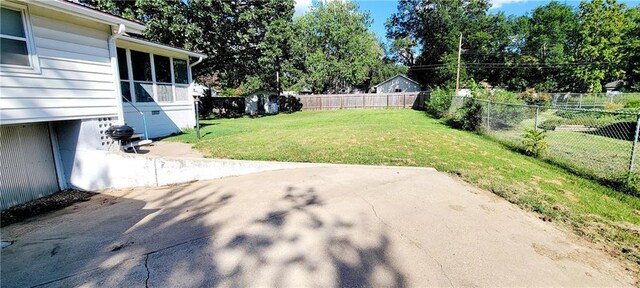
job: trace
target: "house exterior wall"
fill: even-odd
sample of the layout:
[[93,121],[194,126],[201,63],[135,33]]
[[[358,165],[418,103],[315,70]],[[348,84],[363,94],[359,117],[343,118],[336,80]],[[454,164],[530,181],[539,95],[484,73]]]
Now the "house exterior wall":
[[[141,103],[135,104],[137,108],[145,114],[148,133],[148,138],[154,138],[167,136],[173,133],[177,133],[184,129],[194,128],[195,124],[195,115],[193,101],[185,103],[175,104]],[[126,125],[133,127],[135,132],[142,134],[144,130],[143,120],[139,112],[134,109],[129,103],[123,103],[124,117]]]
[[[405,78],[400,76],[396,76],[390,80],[381,84],[377,86],[376,93],[386,93],[407,92],[420,92],[421,89],[419,85]],[[400,89],[402,91],[396,91],[396,89]]]
[[27,4],[28,17],[31,25],[32,36],[40,69],[34,73],[19,73],[4,72],[0,73],[0,118],[2,124],[11,124],[105,117],[116,117],[118,113],[116,88],[113,69],[111,65],[108,41],[111,27],[101,24],[36,6]]
[[[153,138],[162,137],[177,133],[184,129],[195,128],[195,109],[192,96],[193,90],[190,67],[188,65],[188,86],[182,88],[182,93],[188,93],[188,97],[178,97],[179,91],[179,84],[174,83],[175,89],[175,96],[173,101],[169,102],[160,102],[155,95],[154,102],[135,102],[135,96],[132,96],[132,104],[124,100],[122,104],[124,115],[124,123],[134,128],[135,133],[144,133],[144,125],[142,117],[138,111],[144,112],[147,128],[148,137]],[[189,65],[188,56],[183,54],[138,44],[119,39],[116,43],[118,48],[128,49],[131,51],[136,51],[173,58],[173,59],[186,60]],[[134,95],[135,91],[132,89],[130,94]],[[155,86],[152,90],[157,91]]]

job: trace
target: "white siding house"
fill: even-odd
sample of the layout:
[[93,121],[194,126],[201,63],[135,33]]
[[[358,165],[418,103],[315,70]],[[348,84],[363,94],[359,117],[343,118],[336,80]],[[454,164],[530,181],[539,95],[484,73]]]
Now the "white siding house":
[[[138,124],[140,114],[131,113],[134,105],[145,114],[149,138],[164,136],[194,125],[195,115],[190,94],[191,74],[190,57],[202,60],[204,55],[132,38],[124,33],[141,34],[144,25],[101,12],[68,1],[28,1],[9,0],[1,2],[0,63],[0,208],[5,208],[68,188],[91,189],[90,183],[98,183],[109,177],[92,170],[91,163],[97,161],[114,146],[103,132],[111,125],[129,123],[141,134],[145,128]],[[136,59],[129,59],[130,51],[148,54],[148,65],[154,65],[154,59],[161,61],[149,81],[140,81],[120,75],[118,67],[118,51],[125,51],[126,61],[141,62]],[[121,93],[128,88],[128,97],[133,94],[132,104],[122,100]],[[144,91],[147,102],[137,101]],[[130,77],[129,66],[123,68]],[[134,87],[143,87],[142,91],[134,91]],[[130,87],[127,79],[133,79]],[[179,74],[181,78],[173,78]]]
[[421,92],[421,87],[419,83],[411,79],[404,75],[398,74],[384,81],[379,84],[374,86],[376,93],[390,93],[413,92]]

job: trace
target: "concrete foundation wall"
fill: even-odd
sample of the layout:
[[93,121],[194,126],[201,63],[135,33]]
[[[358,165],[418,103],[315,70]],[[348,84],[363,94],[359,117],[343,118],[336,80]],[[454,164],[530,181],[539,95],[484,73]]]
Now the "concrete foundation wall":
[[217,159],[183,158],[165,158],[116,152],[100,151],[76,151],[73,168],[68,176],[70,186],[77,189],[95,191],[106,189],[115,189],[135,187],[153,187],[199,180],[205,180],[216,179],[229,176],[236,176],[259,172],[292,168],[320,166],[317,164],[303,163],[223,160]]

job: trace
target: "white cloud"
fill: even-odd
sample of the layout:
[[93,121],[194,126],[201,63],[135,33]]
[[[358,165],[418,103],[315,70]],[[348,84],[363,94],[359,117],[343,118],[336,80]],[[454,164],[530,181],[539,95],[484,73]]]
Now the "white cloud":
[[504,5],[508,4],[525,2],[529,2],[532,0],[491,0],[492,6],[490,9],[496,9],[501,7]]
[[302,15],[309,11],[311,6],[312,6],[312,0],[295,0],[295,11],[294,15],[297,16]]

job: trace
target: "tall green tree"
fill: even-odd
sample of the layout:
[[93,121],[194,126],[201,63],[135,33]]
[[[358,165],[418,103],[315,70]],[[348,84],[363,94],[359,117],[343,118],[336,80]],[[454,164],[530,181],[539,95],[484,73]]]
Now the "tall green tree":
[[359,12],[357,4],[349,1],[318,1],[308,13],[294,19],[294,39],[291,44],[292,53],[291,64],[289,64],[287,74],[294,89],[311,89],[314,93],[335,92],[356,87],[362,87],[370,85],[372,70],[380,64],[384,51],[374,34],[368,30],[371,21],[368,13]]
[[602,83],[619,79],[625,75],[622,62],[624,58],[622,46],[622,33],[627,25],[627,20],[624,13],[625,6],[613,0],[594,0],[590,2],[582,1],[578,9],[578,30],[579,38],[576,49],[576,60],[580,63],[574,70],[578,84],[576,88],[580,91],[593,92],[602,92]]
[[143,36],[147,39],[187,49],[203,52],[209,56],[202,64],[195,67],[194,75],[201,78],[215,79],[222,87],[237,87],[252,77],[263,78],[262,71],[272,73],[277,54],[281,53],[285,44],[277,39],[278,30],[291,22],[294,6],[294,0],[268,0],[254,1],[248,0],[226,1],[213,0],[167,1],[145,0],[127,1],[105,0],[84,0],[84,2],[106,12],[144,22],[147,27]]
[[533,12],[530,19],[530,27],[526,42],[521,52],[523,56],[527,55],[532,62],[538,63],[540,68],[535,70],[529,68],[529,87],[535,87],[539,90],[550,91],[558,91],[569,90],[573,84],[572,73],[573,67],[567,65],[575,61],[575,57],[574,52],[576,47],[577,31],[578,24],[577,17],[570,6],[553,1],[548,4],[538,7]]
[[631,85],[635,86],[637,91],[640,91],[640,6],[626,10],[626,16],[628,25],[625,26],[623,37],[623,45],[622,49],[624,56],[623,63],[625,63],[625,73],[627,78]]
[[409,74],[424,85],[441,85],[455,81],[459,37],[462,32],[464,53],[463,58],[462,76],[467,75],[467,70],[471,70],[474,75],[482,79],[486,78],[492,82],[498,81],[500,71],[479,63],[504,62],[506,47],[510,44],[509,35],[509,29],[504,14],[487,14],[490,4],[488,0],[405,0],[398,3],[398,12],[393,14],[387,22],[387,37],[396,40],[409,38],[416,42],[421,53],[416,59],[414,67],[410,67]]

